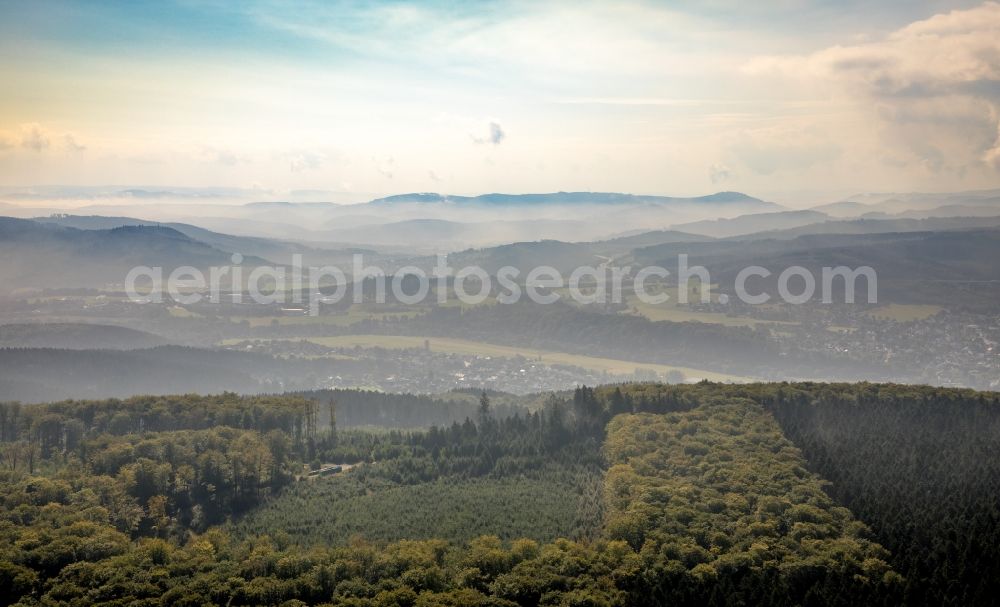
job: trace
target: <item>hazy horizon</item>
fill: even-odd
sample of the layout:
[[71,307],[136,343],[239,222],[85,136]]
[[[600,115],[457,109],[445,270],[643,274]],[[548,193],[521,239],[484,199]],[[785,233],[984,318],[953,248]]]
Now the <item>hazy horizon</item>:
[[249,2],[238,6],[177,4],[80,6],[58,1],[6,6],[0,29],[0,72],[6,91],[0,102],[0,184],[180,184],[275,191],[323,190],[339,202],[356,202],[395,193],[432,191],[459,194],[583,191],[640,192],[684,197],[731,189],[792,206],[836,201],[853,192],[920,192],[1000,188],[1000,143],[998,139],[1000,4],[993,2],[892,2],[859,9],[821,2],[742,4],[570,3],[513,3],[455,6],[442,3],[379,3],[285,6]]
[[[774,192],[760,193],[733,188],[709,188],[698,192],[581,190],[565,189],[547,191],[525,190],[452,191],[443,189],[431,190],[388,190],[380,192],[341,192],[321,190],[258,190],[216,186],[202,187],[173,184],[132,184],[80,186],[62,184],[0,185],[0,204],[11,205],[25,210],[82,209],[91,206],[119,206],[127,208],[168,203],[189,204],[201,201],[207,204],[240,206],[257,202],[330,203],[342,206],[362,205],[375,200],[411,194],[439,194],[443,196],[475,197],[495,194],[514,195],[577,193],[616,193],[638,196],[654,196],[670,198],[696,198],[729,192],[734,192],[797,210],[865,197],[918,196],[945,196],[961,194],[991,193],[1000,188],[980,188],[965,190],[904,191],[866,191],[846,188],[839,193],[822,193],[814,191]],[[146,195],[134,196],[126,193],[143,190]]]

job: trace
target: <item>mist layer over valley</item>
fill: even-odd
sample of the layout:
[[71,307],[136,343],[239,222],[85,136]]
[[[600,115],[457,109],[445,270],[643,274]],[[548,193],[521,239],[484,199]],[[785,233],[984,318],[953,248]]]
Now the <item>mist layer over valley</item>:
[[[866,202],[821,205],[838,212],[787,210],[742,194],[724,193],[691,199],[603,194],[571,194],[458,197],[427,194],[396,196],[359,205],[266,202],[202,207],[206,215],[227,211],[229,219],[183,216],[190,223],[157,221],[172,205],[124,207],[142,217],[65,214],[3,220],[3,346],[9,348],[4,371],[12,399],[44,400],[80,391],[95,397],[178,391],[231,390],[250,394],[273,390],[361,387],[430,393],[478,386],[519,393],[624,379],[780,379],[898,381],[995,389],[998,369],[996,309],[1000,276],[994,261],[1000,254],[1000,198],[993,192],[938,195],[857,196]],[[565,287],[545,290],[562,297],[555,304],[497,303],[503,290],[497,279],[505,267],[517,271],[516,288],[527,288],[529,272],[544,265],[568,277],[581,266],[622,273],[623,291],[615,301],[581,303],[570,298]],[[239,265],[244,271],[241,284],[226,283],[213,296],[203,284],[197,304],[167,296],[158,303],[142,303],[126,295],[126,276],[133,267],[161,268],[164,276],[183,266],[204,271]],[[751,265],[765,268],[771,276],[755,276],[743,286],[776,300],[780,271],[795,266],[820,277],[824,268],[874,268],[878,281],[856,280],[855,303],[845,303],[847,282],[831,282],[832,293],[815,292],[803,302],[748,305],[734,290],[741,270]],[[304,303],[314,294],[285,285],[264,304],[251,300],[247,278],[255,268],[292,272],[293,261],[306,269],[329,264],[342,269],[346,280],[340,300],[313,309]],[[487,289],[478,306],[457,301],[454,276],[429,282],[427,295],[418,303],[408,303],[417,272],[431,276],[442,254],[452,268],[476,267],[482,271],[462,292]],[[245,218],[271,225],[279,215],[288,226],[332,225],[364,215],[366,224],[341,229],[341,239],[319,243],[317,231],[297,226],[284,238],[239,235]],[[214,352],[189,375],[168,370],[183,358],[157,347],[167,344]],[[122,368],[108,349],[133,349],[130,370],[90,383],[95,372],[70,372],[82,360],[93,369]],[[643,281],[643,288],[666,300],[652,305],[641,300],[633,279],[643,267],[664,267],[668,274]],[[705,268],[711,284],[694,275],[682,285],[677,265],[682,256],[688,266]],[[380,289],[374,276],[355,276],[355,257],[386,272]],[[635,230],[633,213],[649,225],[662,220],[664,229]],[[976,216],[947,214],[957,201],[959,209],[976,208]],[[328,293],[337,286],[330,279],[319,287]],[[30,376],[17,360],[32,360]]]

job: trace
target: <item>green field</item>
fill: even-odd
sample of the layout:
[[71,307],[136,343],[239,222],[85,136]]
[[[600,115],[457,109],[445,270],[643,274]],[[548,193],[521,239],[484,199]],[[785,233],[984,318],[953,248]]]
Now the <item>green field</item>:
[[[708,379],[712,381],[747,382],[751,378],[692,368],[587,356],[539,349],[499,345],[453,338],[381,335],[347,335],[341,336],[307,338],[307,341],[334,348],[373,347],[392,349],[423,348],[427,342],[431,351],[438,352],[484,356],[513,357],[522,356],[544,364],[574,366],[594,371],[620,375],[630,375],[639,370],[648,370],[663,374],[672,371],[680,371],[689,380]],[[222,345],[230,345],[241,340],[225,340]]]
[[892,320],[900,322],[906,322],[926,319],[940,312],[944,308],[934,305],[900,304],[893,303],[876,308],[868,314],[874,318]]
[[[676,288],[662,290],[672,298],[665,303],[656,305],[642,302],[636,297],[631,295],[625,297],[625,302],[628,307],[626,313],[644,317],[652,321],[689,322],[698,322],[737,327],[755,327],[759,325],[789,324],[784,322],[763,320],[742,316],[731,316],[721,313],[695,311],[684,305],[677,305]],[[689,302],[695,302],[700,301],[700,297],[694,290],[689,296]]]
[[180,318],[198,318],[202,316],[198,314],[190,311],[188,309],[178,305],[179,306],[172,306],[168,308],[168,312],[171,317]]
[[411,306],[406,309],[399,306],[384,306],[362,305],[354,304],[344,313],[313,316],[303,314],[267,316],[234,316],[230,318],[233,322],[247,321],[252,327],[267,326],[274,324],[283,325],[317,325],[348,326],[366,320],[382,320],[411,318],[425,311],[425,309]]
[[667,304],[661,305],[653,305],[636,300],[629,300],[630,309],[628,313],[644,317],[652,321],[689,322],[698,322],[724,325],[729,326],[755,326],[762,321],[743,317],[733,317],[720,313],[698,312],[691,310],[686,307]]

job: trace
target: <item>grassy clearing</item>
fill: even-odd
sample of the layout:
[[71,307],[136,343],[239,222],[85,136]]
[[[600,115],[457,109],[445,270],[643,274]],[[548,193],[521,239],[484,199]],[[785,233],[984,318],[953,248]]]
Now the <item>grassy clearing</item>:
[[368,320],[408,319],[424,312],[423,308],[411,308],[407,310],[402,310],[394,308],[385,308],[362,305],[352,305],[345,314],[313,316],[306,315],[284,316],[260,316],[230,317],[233,322],[247,321],[251,327],[269,326],[275,323],[279,325],[310,325],[349,326],[361,321]]
[[[791,324],[786,322],[762,320],[748,317],[726,315],[721,313],[699,312],[690,309],[686,306],[677,305],[676,288],[661,290],[670,296],[670,300],[663,304],[655,305],[642,302],[636,297],[631,295],[626,297],[625,301],[629,308],[626,313],[644,317],[652,321],[689,322],[698,322],[737,327],[753,327],[761,325]],[[701,301],[697,292],[692,290],[687,301],[694,302]]]
[[233,528],[238,536],[282,532],[301,545],[342,545],[357,536],[376,542],[438,538],[460,542],[484,535],[497,535],[504,540],[525,537],[541,541],[550,541],[559,537],[572,537],[591,531],[598,521],[587,520],[592,501],[600,496],[601,470],[572,473],[555,470],[526,477],[444,479],[416,485],[368,486],[347,475],[297,484],[235,524]]
[[761,322],[754,319],[741,317],[732,317],[719,313],[695,312],[684,307],[667,304],[661,305],[652,305],[635,300],[629,302],[630,309],[628,313],[644,317],[652,321],[689,322],[698,322],[724,325],[729,326],[752,327]]
[[893,303],[873,309],[869,314],[872,318],[891,320],[902,322],[921,320],[928,318],[940,312],[943,308],[935,305],[903,304],[897,304]]
[[200,318],[200,315],[180,306],[171,306],[168,310],[169,315],[176,318]]

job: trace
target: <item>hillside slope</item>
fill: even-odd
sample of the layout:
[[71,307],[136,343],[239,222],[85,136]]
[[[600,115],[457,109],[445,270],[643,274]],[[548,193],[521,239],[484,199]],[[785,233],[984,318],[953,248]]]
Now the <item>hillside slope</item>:
[[51,348],[74,349],[104,349],[127,350],[165,345],[168,340],[148,332],[119,326],[76,323],[26,323],[0,325],[0,348]]

